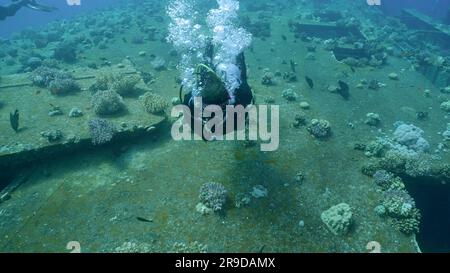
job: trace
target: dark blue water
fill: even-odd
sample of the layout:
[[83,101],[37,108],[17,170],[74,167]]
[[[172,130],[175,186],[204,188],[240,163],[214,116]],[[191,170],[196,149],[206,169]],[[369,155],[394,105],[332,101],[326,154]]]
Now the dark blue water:
[[407,189],[414,198],[417,206],[421,210],[422,216],[420,231],[416,237],[422,251],[426,253],[434,253],[435,252],[450,253],[450,188],[448,184],[429,178],[422,178],[414,179],[408,178]]
[[[81,13],[107,7],[116,5],[119,3],[126,2],[126,0],[81,0],[81,6],[69,6],[66,0],[38,0],[39,3],[54,6],[58,8],[58,11],[50,13],[39,12],[26,8],[21,9],[14,17],[10,17],[3,21],[0,21],[0,37],[6,38],[10,36],[12,33],[17,32],[27,27],[40,27],[52,21],[57,20],[70,18]],[[0,5],[6,5],[11,3],[11,0],[0,0]]]
[[[58,12],[48,13],[44,13],[35,11],[25,8],[21,10],[13,17],[0,22],[0,37],[8,38],[13,33],[30,26],[37,27],[42,26],[49,22],[59,19],[66,19],[84,12],[115,5],[121,2],[127,2],[127,0],[81,0],[82,6],[69,6],[65,0],[39,0],[41,3],[55,6],[59,8]],[[414,8],[428,15],[442,20],[450,11],[450,0],[381,0],[381,6],[382,10],[391,15],[400,15],[402,8]],[[0,0],[0,5],[5,5],[12,2],[9,0]],[[360,1],[367,1],[365,0],[357,0]],[[244,3],[246,0],[242,0]]]

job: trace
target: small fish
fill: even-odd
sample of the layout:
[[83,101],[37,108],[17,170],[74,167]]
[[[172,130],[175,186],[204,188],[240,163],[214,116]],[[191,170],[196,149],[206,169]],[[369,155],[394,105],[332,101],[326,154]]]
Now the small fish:
[[12,128],[15,132],[18,132],[19,124],[19,110],[16,109],[14,112],[15,113],[10,113],[10,124]]
[[340,80],[339,81],[338,83],[339,85],[338,93],[346,100],[348,100],[350,95],[349,91],[349,87],[348,84]]
[[36,90],[35,95],[39,95],[41,92],[41,90]]
[[312,79],[307,76],[305,76],[305,79],[309,87],[312,89],[314,88],[314,84]]
[[351,66],[350,67],[351,70],[354,74],[356,72],[354,68]]
[[285,42],[287,39],[288,38],[284,35],[281,35],[281,37]]
[[143,222],[152,223],[153,221],[153,219],[149,219],[141,217],[137,216],[139,217],[136,217],[137,220]]
[[296,68],[297,64],[295,61],[291,60],[290,61],[290,67],[292,72],[295,73],[296,72]]
[[124,37],[122,39],[123,42],[128,43],[127,39]]

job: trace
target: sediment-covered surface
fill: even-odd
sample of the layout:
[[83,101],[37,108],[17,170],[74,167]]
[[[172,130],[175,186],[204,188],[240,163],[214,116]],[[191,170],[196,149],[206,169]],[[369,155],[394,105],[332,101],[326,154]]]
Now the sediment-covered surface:
[[[119,125],[123,122],[146,126],[157,124],[155,129],[143,136],[117,140],[103,146],[88,146],[75,152],[29,164],[25,169],[7,169],[9,179],[27,171],[28,179],[0,205],[0,252],[70,252],[65,248],[69,241],[79,241],[82,252],[164,252],[171,251],[252,252],[368,252],[367,243],[374,241],[380,243],[382,252],[418,252],[414,232],[405,234],[392,215],[383,215],[376,208],[386,200],[386,190],[375,183],[370,167],[384,168],[376,162],[386,162],[389,147],[380,148],[380,154],[374,154],[367,146],[378,138],[389,139],[395,144],[401,144],[394,136],[397,121],[415,125],[424,132],[420,135],[429,143],[429,149],[420,154],[420,158],[426,157],[426,168],[412,179],[412,173],[407,167],[386,169],[407,184],[422,176],[431,177],[433,182],[447,184],[450,172],[446,173],[450,159],[443,133],[447,130],[448,114],[440,107],[450,96],[416,70],[406,54],[388,49],[391,45],[388,38],[377,40],[389,54],[386,63],[357,65],[336,61],[325,39],[303,37],[291,28],[292,22],[311,21],[314,10],[309,4],[277,10],[272,6],[243,3],[241,14],[254,36],[251,48],[246,53],[249,81],[258,104],[280,105],[280,148],[273,152],[261,152],[259,142],[253,144],[241,141],[174,141],[170,134],[172,117],[163,122],[164,115],[155,115],[143,111],[138,96],[123,97],[129,111],[106,119]],[[168,101],[179,95],[178,72],[175,67],[178,58],[163,40],[167,23],[162,6],[155,5],[153,16],[142,18],[150,4],[142,9],[132,5],[125,9],[105,11],[98,18],[106,23],[91,24],[93,29],[66,37],[74,39],[81,35],[93,35],[92,30],[105,25],[116,30],[113,34],[103,34],[105,47],[96,45],[77,47],[78,57],[75,63],[61,63],[59,67],[74,71],[95,63],[105,71],[110,66],[119,71],[125,69],[121,63],[127,63],[134,71],[151,73],[153,81],[137,85],[143,90],[158,94]],[[97,116],[90,107],[91,94],[88,89],[95,79],[80,81],[83,89],[73,95],[60,97],[50,93],[48,89],[34,86],[0,89],[1,148],[31,144],[35,147],[47,143],[40,135],[42,125],[60,128],[64,135],[77,134],[88,138],[88,120]],[[227,189],[227,200],[223,211],[205,214],[198,212],[199,190],[205,182],[221,183]],[[321,219],[322,213],[341,203],[347,204],[351,211],[350,223],[339,223],[349,219],[338,218],[336,224],[350,227],[337,235]],[[377,28],[379,13],[361,10],[354,15],[363,34],[371,24]],[[325,138],[315,138],[311,123],[313,119],[328,120],[332,133]],[[24,130],[16,133],[10,127],[8,116],[15,108],[20,110]],[[62,107],[66,114],[59,116],[48,116],[49,103]],[[67,115],[68,109],[76,106],[84,111],[83,117],[71,119]],[[342,95],[337,89],[339,80],[349,85],[349,96]],[[19,64],[0,69],[2,75],[16,74]],[[53,47],[51,43],[46,48],[33,50],[47,56]],[[153,62],[155,58],[165,59],[164,69]],[[31,43],[25,32],[17,43]],[[66,30],[77,29],[77,24],[60,26]],[[86,24],[90,16],[74,19]],[[314,82],[312,89],[305,80],[305,75]],[[171,115],[168,106],[165,115]],[[142,41],[136,36],[146,36]]]

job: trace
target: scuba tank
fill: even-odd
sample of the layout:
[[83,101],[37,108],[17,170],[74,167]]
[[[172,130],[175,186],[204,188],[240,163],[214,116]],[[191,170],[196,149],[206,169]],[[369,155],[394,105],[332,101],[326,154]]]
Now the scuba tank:
[[[207,105],[212,104],[224,107],[228,104],[241,105],[245,107],[253,102],[253,97],[251,89],[247,82],[247,70],[245,60],[244,53],[240,53],[236,58],[236,66],[240,71],[240,85],[233,91],[234,97],[230,95],[226,87],[226,85],[217,73],[216,69],[212,63],[214,53],[214,49],[211,40],[209,40],[205,50],[205,61],[197,65],[195,72],[196,80],[196,87],[200,94],[196,96],[201,96],[204,104]],[[193,95],[191,91],[184,96],[182,96],[183,86],[181,86],[179,91],[180,101],[187,106],[191,107],[190,103],[192,102]]]
[[200,95],[202,98],[203,103],[207,105],[212,104],[219,105],[223,105],[227,103],[229,99],[229,95],[225,85],[222,80],[213,69],[205,64],[199,64],[196,69],[195,73],[196,77],[196,88],[200,91]]

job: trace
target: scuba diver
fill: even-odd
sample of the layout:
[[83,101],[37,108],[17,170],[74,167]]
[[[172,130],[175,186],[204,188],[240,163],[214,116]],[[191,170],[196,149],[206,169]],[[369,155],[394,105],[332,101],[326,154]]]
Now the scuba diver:
[[[254,103],[254,98],[250,87],[247,81],[247,71],[244,54],[243,52],[237,56],[235,61],[236,65],[231,64],[229,68],[224,67],[220,64],[216,66],[212,63],[214,52],[213,46],[209,40],[205,54],[205,61],[197,65],[195,72],[195,78],[196,89],[201,92],[196,96],[201,96],[203,106],[199,106],[204,109],[207,105],[216,105],[220,106],[224,114],[223,119],[223,125],[225,129],[227,119],[226,112],[226,106],[230,105],[235,106],[240,105],[244,107]],[[188,106],[191,111],[191,113],[194,112],[194,107],[200,107],[198,106],[194,106],[194,99],[196,95],[191,91],[182,96],[183,86],[181,86],[179,96],[182,104]],[[219,75],[221,73],[225,73],[225,69],[230,69],[238,75],[234,75],[239,80],[234,83],[232,88],[225,83]],[[211,118],[202,118],[203,125]],[[194,117],[191,115],[191,127],[194,123]],[[236,130],[236,116],[234,116],[235,120],[234,124]]]
[[31,9],[46,12],[51,12],[57,10],[57,8],[40,4],[38,3],[34,0],[14,0],[12,1],[14,2],[9,5],[5,6],[0,6],[0,20],[4,20],[8,17],[14,16],[22,7],[27,7]]
[[[236,58],[237,67],[240,72],[240,80],[239,87],[236,88],[234,92],[234,97],[229,92],[217,73],[217,68],[204,63],[198,64],[195,74],[197,78],[196,81],[197,87],[204,91],[201,94],[203,103],[207,105],[213,104],[218,105],[224,108],[228,105],[241,105],[244,107],[252,103],[253,97],[250,87],[247,82],[247,78],[245,58],[243,53],[240,53]],[[183,103],[191,108],[193,105],[193,96],[192,91],[184,95],[184,98],[181,98],[181,88],[180,91],[180,98]]]

